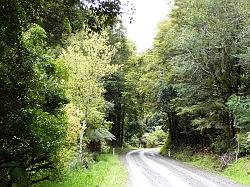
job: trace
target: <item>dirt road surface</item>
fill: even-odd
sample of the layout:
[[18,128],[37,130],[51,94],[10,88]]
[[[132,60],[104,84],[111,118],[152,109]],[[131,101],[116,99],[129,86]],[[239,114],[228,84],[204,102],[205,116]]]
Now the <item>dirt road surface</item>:
[[212,172],[207,171],[170,158],[163,157],[158,154],[158,149],[145,149],[141,150],[136,150],[126,153],[122,158],[128,170],[129,174],[129,180],[127,186],[130,187],[240,187],[244,186],[229,179]]

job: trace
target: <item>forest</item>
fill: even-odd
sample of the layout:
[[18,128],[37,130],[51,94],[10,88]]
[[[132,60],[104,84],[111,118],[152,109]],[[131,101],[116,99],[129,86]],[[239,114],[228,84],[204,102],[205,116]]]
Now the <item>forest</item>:
[[38,0],[34,1],[20,0],[0,0],[0,6],[0,151],[0,186],[32,186],[48,180],[52,181],[61,177],[65,171],[78,167],[87,168],[97,160],[100,153],[110,152],[112,148],[127,147],[149,147],[162,146],[161,151],[164,155],[169,149],[179,151],[189,149],[193,153],[202,152],[221,156],[226,155],[231,159],[250,156],[250,39],[249,27],[250,23],[249,0],[176,0],[170,16],[158,24],[157,34],[154,40],[153,47],[141,53],[137,53],[135,44],[126,35],[126,30],[120,17],[125,13],[133,19],[133,7],[118,0]]

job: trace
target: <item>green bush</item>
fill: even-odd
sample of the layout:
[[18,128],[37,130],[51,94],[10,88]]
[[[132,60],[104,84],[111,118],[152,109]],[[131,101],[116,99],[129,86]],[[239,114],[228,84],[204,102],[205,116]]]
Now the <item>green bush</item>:
[[161,128],[163,127],[159,126],[156,126],[154,129],[154,131],[147,133],[144,134],[142,138],[142,141],[146,147],[153,147],[161,145],[163,145],[165,140],[167,136],[167,135]]
[[226,152],[231,149],[233,148],[231,146],[230,148],[230,143],[226,137],[225,134],[223,134],[218,136],[213,140],[213,141],[211,145],[211,147],[216,154],[221,154]]
[[247,138],[248,138],[247,134],[245,133],[241,133],[237,134],[237,142],[239,142],[239,154],[242,155],[250,154],[250,143]]
[[234,124],[237,129],[240,129],[240,134],[237,134],[237,141],[239,142],[240,154],[244,155],[249,154],[250,154],[250,145],[248,139],[250,136],[248,133],[250,132],[250,95],[242,96],[232,95],[229,99],[227,103],[227,109],[233,114],[234,118]]
[[139,147],[140,145],[140,141],[138,137],[136,136],[138,135],[133,135],[129,141],[128,142],[129,146],[135,147]]
[[[235,160],[230,162],[231,163],[227,165],[224,170],[221,170],[220,164],[219,160],[217,156],[212,154],[197,153],[193,154],[195,153],[190,149],[181,149],[177,151],[173,151],[170,156],[176,159],[181,160],[195,166],[214,171],[216,171],[221,174],[243,184],[250,184],[250,158],[249,156],[240,158],[237,162]],[[166,151],[162,149],[162,153],[167,153]]]
[[163,146],[162,146],[160,150],[160,154],[165,155],[169,154],[168,153],[168,149],[171,149],[171,144],[172,146],[171,141],[169,134],[167,134],[167,137],[165,141]]
[[94,187],[98,186],[107,187],[113,186],[117,187],[121,187],[125,185],[127,178],[127,172],[124,166],[119,160],[117,155],[115,156],[110,155],[106,154],[102,154],[97,157],[97,162],[91,166],[87,169],[83,169],[79,168],[72,170],[69,171],[61,181],[48,182],[44,182],[36,186],[37,187],[81,187],[79,186],[86,187]]
[[249,157],[244,157],[240,158],[237,162],[232,163],[223,171],[223,175],[224,175],[236,181],[241,182],[241,183],[250,185],[250,157],[248,156]]

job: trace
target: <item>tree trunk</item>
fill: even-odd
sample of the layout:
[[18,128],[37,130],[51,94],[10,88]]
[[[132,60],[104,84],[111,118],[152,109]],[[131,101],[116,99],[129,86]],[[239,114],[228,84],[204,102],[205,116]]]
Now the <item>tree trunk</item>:
[[99,141],[91,140],[87,147],[89,151],[93,153],[96,152],[101,152],[101,142]]
[[79,140],[80,138],[79,145],[79,160],[82,164],[83,158],[83,141],[84,127],[86,123],[86,122],[84,119],[81,123],[80,135]]
[[172,120],[173,124],[172,128],[173,126],[173,131],[174,135],[175,139],[174,137],[175,141],[172,143],[175,143],[175,146],[178,146],[179,144],[179,135],[177,126],[178,126],[177,118],[175,113],[173,111],[172,114]]
[[122,110],[122,120],[121,118],[122,123],[121,126],[122,124],[121,129],[121,145],[123,148],[123,144],[124,132],[124,128],[125,120],[124,122],[125,118],[125,109],[124,111],[125,105],[125,100],[124,98],[124,103],[121,110]]
[[177,143],[178,145],[178,141],[177,139],[178,137],[176,135],[176,120],[173,112],[168,112],[167,115],[168,113],[169,128],[169,134],[171,142],[172,145],[176,146]]
[[112,127],[111,131],[112,129],[112,134],[115,136],[116,140],[113,140],[112,143],[115,148],[116,146],[120,147],[122,146],[123,136],[123,125],[124,121],[123,116],[124,116],[121,103],[116,103],[115,106],[114,114],[112,114],[111,121],[113,121]]
[[84,113],[84,119],[79,123],[81,124],[80,135],[79,140],[80,138],[79,145],[79,159],[80,163],[83,163],[83,137],[86,124],[88,115],[88,104],[86,104],[86,107]]
[[228,116],[228,123],[229,135],[230,141],[233,147],[234,146],[236,145],[236,130],[234,126],[235,119],[234,118],[233,114],[229,113]]

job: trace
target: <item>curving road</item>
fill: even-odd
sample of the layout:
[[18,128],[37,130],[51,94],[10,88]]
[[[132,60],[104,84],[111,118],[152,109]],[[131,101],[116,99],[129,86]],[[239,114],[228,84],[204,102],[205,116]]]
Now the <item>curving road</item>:
[[244,185],[232,181],[226,178],[211,172],[195,167],[186,164],[182,162],[161,156],[157,154],[158,150],[156,149],[144,149],[142,150],[137,150],[129,152],[125,155],[122,158],[128,170],[129,174],[129,178],[128,187],[239,187]]

